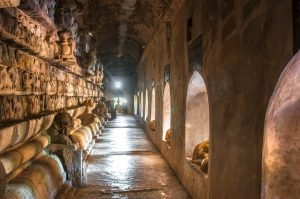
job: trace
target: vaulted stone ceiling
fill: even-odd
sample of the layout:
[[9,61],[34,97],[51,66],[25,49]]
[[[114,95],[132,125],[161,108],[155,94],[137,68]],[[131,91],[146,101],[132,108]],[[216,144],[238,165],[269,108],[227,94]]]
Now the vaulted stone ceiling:
[[85,18],[85,22],[88,26],[96,42],[98,55],[107,73],[114,75],[131,75],[135,73],[138,64],[144,47],[152,36],[164,11],[171,0],[89,0],[88,11]]

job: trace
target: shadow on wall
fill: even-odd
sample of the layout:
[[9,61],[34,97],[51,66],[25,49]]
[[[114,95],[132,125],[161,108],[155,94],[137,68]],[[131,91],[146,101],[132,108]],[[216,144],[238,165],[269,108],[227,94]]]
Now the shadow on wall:
[[300,171],[299,167],[300,163],[300,53],[299,51],[286,67],[281,75],[269,104],[268,110],[266,115],[265,124],[265,129],[263,149],[263,165],[262,194],[262,198],[266,199],[281,198],[299,198],[300,190]]

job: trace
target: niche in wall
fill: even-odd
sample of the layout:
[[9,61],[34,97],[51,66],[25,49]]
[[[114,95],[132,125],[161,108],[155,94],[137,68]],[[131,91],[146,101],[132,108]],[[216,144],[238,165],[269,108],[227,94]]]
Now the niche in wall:
[[265,127],[263,147],[263,155],[262,160],[263,164],[262,173],[262,198],[266,199],[281,198],[299,198],[300,188],[300,171],[299,167],[300,163],[300,53],[299,51],[286,67],[280,77],[270,101],[265,120]]
[[152,88],[151,104],[151,121],[155,120],[155,88]]
[[137,95],[134,95],[134,113],[136,116],[138,112],[136,111],[138,111],[137,108],[138,98],[137,100]]
[[143,101],[143,91],[141,91],[140,94],[140,117],[143,118],[143,114],[144,116],[143,112],[144,114],[143,110],[144,112]]
[[163,135],[162,139],[170,144],[171,132],[171,128],[170,130],[171,124],[171,104],[170,87],[168,81],[165,85],[163,96],[163,130],[162,135]]
[[205,84],[203,79],[199,72],[194,71],[190,79],[187,92],[186,101],[186,109],[185,132],[185,154],[188,160],[200,166],[202,171],[206,173],[208,170],[208,156],[209,124],[209,105],[207,92]]
[[145,97],[145,112],[144,117],[145,121],[146,121],[150,120],[147,118],[149,117],[148,108],[149,104],[148,103],[148,91],[146,88]]
[[151,94],[151,109],[150,118],[151,116],[150,121],[150,127],[152,131],[155,131],[155,127],[156,129],[155,124],[156,126],[155,117],[155,89],[153,86]]
[[149,125],[151,130],[154,131],[155,131],[155,89],[153,86],[151,93],[151,107],[149,108],[151,108],[150,112],[151,110],[150,115],[150,121]]

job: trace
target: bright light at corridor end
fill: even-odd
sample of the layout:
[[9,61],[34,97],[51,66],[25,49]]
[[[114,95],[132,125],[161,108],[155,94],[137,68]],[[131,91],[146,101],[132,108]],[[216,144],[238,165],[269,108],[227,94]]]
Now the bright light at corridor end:
[[116,82],[115,84],[115,88],[119,88],[117,89],[121,88],[121,82]]

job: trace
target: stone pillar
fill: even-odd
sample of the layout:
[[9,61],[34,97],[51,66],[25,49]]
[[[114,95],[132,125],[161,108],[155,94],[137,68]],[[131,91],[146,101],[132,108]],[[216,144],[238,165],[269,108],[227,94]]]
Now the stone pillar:
[[83,187],[86,181],[86,174],[84,166],[84,155],[83,150],[65,150],[64,152],[63,150],[63,155],[66,166],[67,167],[68,179],[71,180],[73,186],[76,187]]

